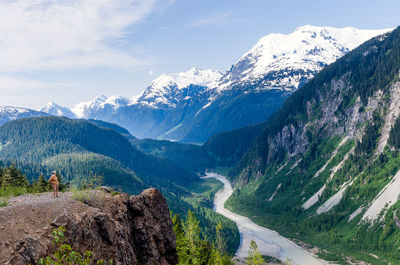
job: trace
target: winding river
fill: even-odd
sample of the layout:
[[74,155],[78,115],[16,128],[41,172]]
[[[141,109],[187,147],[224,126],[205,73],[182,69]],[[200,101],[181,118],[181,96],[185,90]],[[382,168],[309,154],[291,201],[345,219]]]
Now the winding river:
[[276,232],[256,224],[248,218],[232,212],[224,208],[224,204],[231,195],[233,191],[231,184],[226,177],[213,173],[209,173],[203,178],[214,178],[222,182],[225,187],[216,193],[214,203],[214,210],[235,222],[237,224],[241,237],[241,243],[235,255],[242,258],[247,256],[251,240],[254,240],[257,244],[262,255],[267,255],[272,256],[284,261],[288,258],[295,264],[302,265],[319,265],[328,264],[328,263],[316,258],[310,253],[290,240],[280,235]]

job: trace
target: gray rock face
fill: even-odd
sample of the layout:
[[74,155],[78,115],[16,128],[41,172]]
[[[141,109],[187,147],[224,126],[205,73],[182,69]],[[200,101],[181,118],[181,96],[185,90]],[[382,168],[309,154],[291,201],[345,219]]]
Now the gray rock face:
[[[72,200],[72,194],[63,194],[60,198],[52,200],[48,198],[47,194],[38,197],[24,198],[32,195],[24,195],[15,199],[6,207],[0,208],[0,215],[7,217],[2,211],[10,213],[7,218],[0,218],[0,226],[4,225],[4,229],[0,231],[0,264],[36,264],[40,258],[51,254],[56,249],[51,243],[51,231],[62,224],[66,230],[65,236],[66,242],[75,250],[82,252],[89,250],[93,252],[94,259],[113,260],[114,264],[134,264],[153,265],[157,264],[168,265],[177,263],[176,243],[168,206],[164,197],[157,189],[148,189],[139,195],[130,197],[125,194],[113,196],[107,192],[96,191],[88,205]],[[24,225],[25,229],[19,229],[20,224]]]

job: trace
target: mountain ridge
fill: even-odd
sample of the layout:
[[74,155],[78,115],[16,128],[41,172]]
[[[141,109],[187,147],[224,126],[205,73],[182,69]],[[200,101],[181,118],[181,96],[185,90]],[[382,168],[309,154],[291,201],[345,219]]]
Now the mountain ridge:
[[[172,75],[164,74],[152,81],[148,88],[139,96],[132,98],[119,97],[115,96],[109,98],[102,96],[90,101],[77,104],[72,110],[78,118],[99,119],[118,124],[126,128],[135,136],[139,138],[146,138],[167,139],[188,142],[204,143],[211,135],[223,131],[231,130],[264,121],[279,108],[288,95],[303,85],[320,70],[324,67],[371,37],[390,30],[360,30],[353,28],[342,28],[320,27],[307,25],[297,28],[292,34],[270,34],[260,39],[255,46],[246,53],[225,74],[218,71],[193,68],[187,71]],[[225,110],[222,116],[219,112],[221,109]],[[253,117],[250,121],[245,117]]]
[[319,254],[337,263],[349,263],[394,264],[398,262],[397,250],[390,250],[400,233],[399,226],[396,221],[400,212],[398,199],[399,171],[398,166],[400,162],[398,141],[400,124],[398,105],[400,86],[400,27],[392,32],[373,38],[326,67],[305,85],[291,95],[279,110],[268,119],[262,131],[252,142],[240,161],[230,172],[230,177],[237,189],[227,203],[230,209],[250,217],[258,223],[284,234],[327,249],[331,254]]

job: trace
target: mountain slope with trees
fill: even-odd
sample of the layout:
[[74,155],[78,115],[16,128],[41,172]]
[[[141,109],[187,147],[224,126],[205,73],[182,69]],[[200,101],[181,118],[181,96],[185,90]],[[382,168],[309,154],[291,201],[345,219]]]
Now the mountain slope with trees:
[[[215,239],[215,230],[204,229],[208,227],[215,227],[219,221],[223,224],[229,252],[234,251],[239,244],[239,237],[237,229],[233,222],[213,212],[211,207],[212,201],[208,191],[201,188],[196,188],[199,192],[194,198],[191,186],[202,185],[198,176],[190,166],[183,168],[164,156],[157,156],[143,153],[134,147],[130,142],[135,140],[128,132],[119,126],[99,121],[74,120],[61,117],[38,117],[15,120],[0,126],[0,161],[7,165],[13,164],[25,174],[31,182],[37,180],[42,174],[47,178],[54,169],[65,179],[73,185],[79,185],[94,177],[103,179],[104,184],[131,194],[139,194],[144,188],[155,187],[161,190],[167,200],[171,210],[175,213],[184,216],[190,208],[198,219],[203,230],[203,235],[211,240]],[[190,148],[188,153],[193,153]],[[178,150],[182,149],[180,144]]]
[[364,261],[373,264],[397,264],[400,258],[398,237],[400,236],[398,191],[400,160],[397,140],[399,136],[400,64],[400,27],[392,32],[372,39],[325,68],[306,84],[286,100],[281,109],[268,119],[262,131],[252,143],[240,161],[230,172],[230,177],[237,189],[227,203],[231,209],[252,218],[255,222],[272,228],[286,236],[298,238],[328,250],[319,254],[324,258],[345,264]]

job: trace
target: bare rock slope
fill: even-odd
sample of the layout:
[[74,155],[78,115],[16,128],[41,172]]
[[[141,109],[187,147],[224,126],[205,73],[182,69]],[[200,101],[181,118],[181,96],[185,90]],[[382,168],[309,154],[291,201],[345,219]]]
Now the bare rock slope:
[[51,233],[54,228],[63,225],[66,229],[66,243],[70,244],[74,250],[82,251],[89,250],[93,251],[95,259],[113,260],[115,264],[133,264],[153,265],[157,264],[168,265],[177,263],[176,243],[168,206],[164,197],[157,189],[147,189],[139,195],[130,197],[124,194],[113,196],[109,193],[101,191],[95,192],[91,198],[89,205],[73,200],[71,193],[62,193],[59,198],[53,198],[50,193],[38,195],[24,195],[11,199],[9,205],[0,209],[0,264],[35,264],[41,257],[51,254],[54,248],[51,243]]

